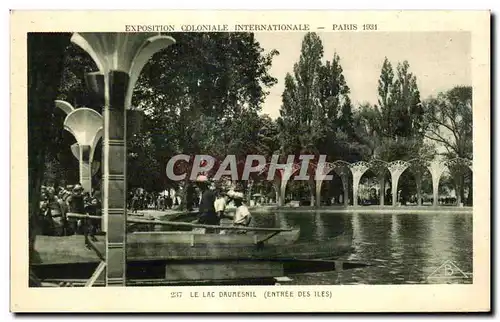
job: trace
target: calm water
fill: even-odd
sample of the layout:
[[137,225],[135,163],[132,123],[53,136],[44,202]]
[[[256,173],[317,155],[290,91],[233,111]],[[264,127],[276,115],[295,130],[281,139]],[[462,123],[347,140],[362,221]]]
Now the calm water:
[[311,213],[278,213],[274,214],[254,214],[257,226],[279,226],[284,227],[301,226],[301,241],[317,242],[337,235],[344,230],[353,232],[353,251],[342,258],[347,260],[362,261],[371,265],[361,268],[349,269],[339,272],[330,272],[290,275],[293,280],[290,284],[405,284],[438,283],[472,283],[472,214],[466,214],[354,214]]

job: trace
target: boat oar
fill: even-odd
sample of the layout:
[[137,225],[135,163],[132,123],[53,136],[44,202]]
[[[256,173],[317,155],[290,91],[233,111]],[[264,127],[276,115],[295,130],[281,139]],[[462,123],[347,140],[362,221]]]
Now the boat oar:
[[[292,231],[294,229],[288,228],[267,228],[255,227],[233,226],[226,226],[214,225],[198,224],[182,222],[167,221],[155,220],[139,219],[127,218],[127,223],[146,224],[165,225],[169,226],[184,227],[200,228],[219,229],[232,230],[255,231],[278,232]],[[68,213],[67,216],[71,218],[86,218],[101,219],[101,216],[96,216],[81,214],[72,213]]]

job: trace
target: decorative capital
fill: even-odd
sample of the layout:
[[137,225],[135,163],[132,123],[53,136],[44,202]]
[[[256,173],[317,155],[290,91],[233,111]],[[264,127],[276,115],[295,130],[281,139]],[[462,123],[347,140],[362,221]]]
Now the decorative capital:
[[162,35],[158,33],[115,33],[107,32],[103,33],[95,32],[83,33],[74,33],[71,39],[72,42],[80,47],[88,53],[95,62],[101,74],[107,75],[111,71],[120,71],[128,74],[130,79],[125,99],[125,108],[131,107],[131,100],[135,84],[144,66],[151,57],[157,52],[175,43],[175,39],[171,37]]
[[349,169],[350,169],[353,175],[353,176],[358,175],[360,176],[370,168],[370,164],[364,161],[359,161],[355,163],[349,165]]
[[67,115],[76,109],[71,105],[71,104],[65,101],[61,100],[55,100],[55,107],[60,109],[61,110]]
[[84,146],[82,145],[94,146],[100,138],[98,134],[102,135],[103,119],[99,113],[89,108],[82,107],[82,108],[75,109],[67,115],[64,121],[64,129],[73,134],[78,144]]
[[391,173],[391,175],[395,175],[399,176],[400,175],[408,168],[409,164],[408,162],[400,160],[395,160],[397,161],[393,161],[388,164],[388,168]]

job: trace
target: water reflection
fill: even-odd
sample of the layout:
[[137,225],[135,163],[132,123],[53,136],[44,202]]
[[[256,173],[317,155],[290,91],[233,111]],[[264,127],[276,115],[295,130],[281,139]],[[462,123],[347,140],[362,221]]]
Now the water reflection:
[[[355,214],[341,214],[314,212],[310,213],[300,213],[296,212],[282,213],[272,214],[256,214],[256,221],[259,226],[301,227],[300,241],[318,242],[347,232],[353,235],[353,252],[345,255],[345,259],[363,261],[369,263],[370,267],[346,270],[338,274],[334,272],[294,275],[294,282],[298,284],[409,284],[432,283],[471,283],[472,279],[456,272],[449,277],[438,269],[445,263],[453,263],[462,273],[472,273],[472,215],[468,214]],[[441,274],[443,278],[433,278]],[[428,278],[433,273],[434,277]]]

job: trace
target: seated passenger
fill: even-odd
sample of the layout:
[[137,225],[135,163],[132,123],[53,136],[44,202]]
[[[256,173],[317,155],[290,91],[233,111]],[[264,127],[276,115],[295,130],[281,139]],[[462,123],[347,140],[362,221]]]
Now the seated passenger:
[[[244,203],[244,196],[242,192],[231,192],[227,194],[233,201],[236,207],[236,210],[233,219],[233,226],[238,226],[247,227],[251,224],[252,217],[247,207]],[[248,231],[242,230],[226,230],[220,234],[234,233],[239,234],[244,234]]]

